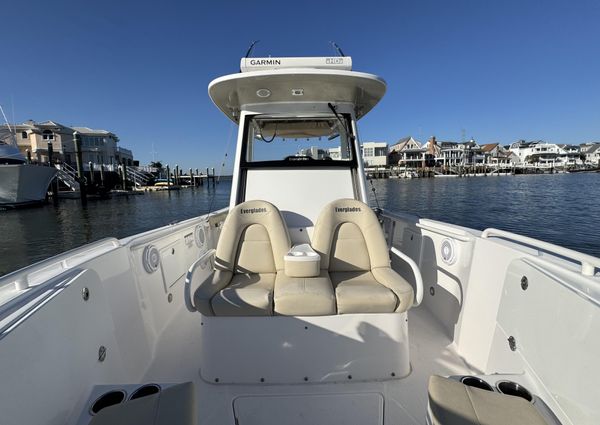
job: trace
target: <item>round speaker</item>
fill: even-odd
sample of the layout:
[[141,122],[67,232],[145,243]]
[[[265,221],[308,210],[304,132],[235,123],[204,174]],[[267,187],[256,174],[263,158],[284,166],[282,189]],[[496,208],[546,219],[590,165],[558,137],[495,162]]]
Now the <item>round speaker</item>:
[[457,250],[454,241],[447,238],[442,241],[441,248],[441,257],[444,263],[451,265],[455,263],[457,258]]
[[143,266],[147,273],[151,273],[155,272],[158,268],[160,264],[160,254],[157,248],[152,245],[148,245],[144,249],[142,261],[143,261]]
[[202,248],[205,246],[207,239],[206,234],[206,230],[204,224],[198,224],[195,228],[194,234],[195,242],[198,248]]

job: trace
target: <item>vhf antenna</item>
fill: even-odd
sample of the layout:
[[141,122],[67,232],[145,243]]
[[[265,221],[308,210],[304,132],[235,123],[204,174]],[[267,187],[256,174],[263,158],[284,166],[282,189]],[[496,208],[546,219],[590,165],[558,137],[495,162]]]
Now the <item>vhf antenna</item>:
[[252,42],[246,53],[245,58],[248,58],[252,51],[254,47],[260,40],[256,40]]
[[330,43],[332,46],[337,52],[341,57],[345,57],[345,55],[341,49],[334,41],[330,41]]

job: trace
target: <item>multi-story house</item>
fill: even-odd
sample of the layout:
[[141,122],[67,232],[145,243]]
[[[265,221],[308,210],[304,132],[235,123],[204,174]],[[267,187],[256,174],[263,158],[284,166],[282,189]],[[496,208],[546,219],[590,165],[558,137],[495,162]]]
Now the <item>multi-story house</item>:
[[27,156],[31,156],[32,160],[43,163],[48,161],[48,144],[52,143],[53,159],[72,164],[76,161],[74,138],[74,132],[78,132],[81,136],[81,146],[83,163],[93,162],[95,164],[115,165],[121,163],[133,165],[133,155],[131,150],[117,146],[119,139],[114,133],[104,130],[96,130],[85,127],[69,127],[53,121],[35,122],[30,120],[20,124],[10,126],[16,133],[17,144],[22,153]]
[[519,162],[519,157],[509,150],[504,148],[498,143],[487,144],[481,145],[481,151],[485,158],[484,161],[485,164],[494,165],[510,165],[515,164]]
[[388,152],[388,144],[384,142],[364,142],[361,147],[362,154],[365,167],[382,167],[387,166]]
[[591,165],[596,166],[600,166],[600,143],[594,143],[596,144],[591,144],[585,151],[585,163]]
[[532,164],[542,166],[573,166],[582,164],[581,154],[579,147],[570,145],[560,145],[541,141],[534,141],[528,142],[521,140],[510,145],[510,151],[519,157],[519,162]]
[[410,136],[398,140],[396,144],[390,146],[388,154],[388,164],[393,166],[400,165],[414,167],[420,166],[418,163],[422,161],[423,152],[425,151],[420,142]]

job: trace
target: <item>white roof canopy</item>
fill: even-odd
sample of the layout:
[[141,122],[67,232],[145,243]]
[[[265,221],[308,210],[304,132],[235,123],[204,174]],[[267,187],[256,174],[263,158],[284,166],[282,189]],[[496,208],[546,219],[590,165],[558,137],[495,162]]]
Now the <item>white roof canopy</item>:
[[239,73],[225,76],[213,80],[208,87],[209,95],[217,107],[236,123],[239,118],[239,112],[251,105],[277,103],[324,103],[331,102],[332,104],[345,103],[353,104],[357,119],[365,115],[378,103],[385,93],[386,89],[386,82],[375,75],[351,71],[323,69],[297,68],[282,69]]

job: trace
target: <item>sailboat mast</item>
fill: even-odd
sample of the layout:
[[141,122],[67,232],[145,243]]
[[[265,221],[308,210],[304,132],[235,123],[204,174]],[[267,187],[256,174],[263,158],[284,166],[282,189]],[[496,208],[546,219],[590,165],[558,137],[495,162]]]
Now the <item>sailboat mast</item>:
[[2,105],[0,105],[0,111],[3,117],[7,127],[12,136],[12,145],[16,148],[18,148],[18,146],[16,138],[16,131],[12,129],[11,128],[10,123],[9,123],[3,108],[2,109]]

